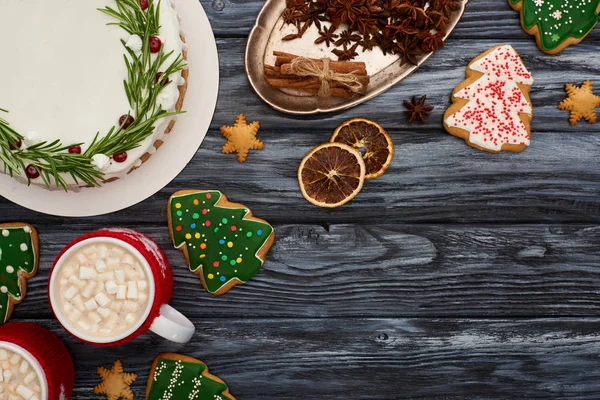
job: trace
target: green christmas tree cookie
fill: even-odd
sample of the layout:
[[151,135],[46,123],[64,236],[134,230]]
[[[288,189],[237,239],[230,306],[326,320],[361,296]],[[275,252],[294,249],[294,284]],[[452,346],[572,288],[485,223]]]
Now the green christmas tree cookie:
[[154,361],[148,381],[146,392],[147,400],[236,400],[229,392],[227,385],[217,377],[208,372],[208,367],[202,361],[178,354],[166,353],[159,355]]
[[524,30],[531,35],[535,35],[539,48],[550,55],[558,53],[570,45],[578,43],[585,38],[597,23],[600,10],[600,0],[509,0],[509,4],[521,14],[521,22]]
[[243,205],[232,203],[219,191],[182,191],[176,193],[170,198],[168,208],[170,233],[175,247],[183,251],[191,271],[200,275],[202,283],[206,290],[215,295],[221,295],[237,284],[245,283],[256,274],[264,262],[267,253],[274,241],[274,230],[267,222],[253,217],[251,211]]
[[7,224],[0,224],[0,323],[6,322],[10,317],[14,305],[20,303],[24,298],[26,294],[26,280],[36,275],[38,264],[38,240],[37,233],[33,227],[27,224],[19,223],[9,223]]

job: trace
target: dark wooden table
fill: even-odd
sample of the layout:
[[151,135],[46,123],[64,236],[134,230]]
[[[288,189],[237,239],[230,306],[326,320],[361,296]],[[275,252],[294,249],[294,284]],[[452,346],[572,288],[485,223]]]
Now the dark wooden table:
[[[28,320],[49,327],[68,343],[77,367],[75,399],[99,399],[90,391],[98,381],[95,368],[121,358],[127,370],[140,374],[133,388],[137,399],[142,399],[151,360],[161,351],[181,352],[205,361],[239,399],[276,399],[513,398],[600,398],[600,125],[568,126],[568,114],[555,108],[564,96],[564,83],[592,79],[600,94],[600,27],[581,44],[553,57],[542,54],[520,27],[517,15],[504,0],[472,0],[451,39],[422,69],[385,94],[348,112],[305,118],[290,117],[274,111],[260,101],[248,85],[242,64],[247,35],[263,2],[259,0],[201,1],[215,29],[221,60],[221,90],[215,117],[203,146],[186,170],[159,194],[132,208],[97,218],[67,219],[36,214],[4,200],[0,202],[1,221],[24,220],[36,225],[41,235],[41,266],[24,303],[16,308],[12,320]],[[189,345],[173,345],[150,333],[118,349],[94,349],[68,338],[52,317],[45,296],[50,263],[64,245],[81,234],[105,226],[125,226],[148,233],[165,248],[173,264],[176,282],[173,304],[194,320],[198,331]],[[219,189],[275,225],[278,238],[261,272],[248,284],[217,298],[206,293],[195,275],[186,270],[181,253],[172,248],[166,225],[166,200],[174,191],[187,188]],[[523,153],[493,155],[471,149],[463,141],[445,133],[441,120],[453,87],[463,79],[466,63],[485,50],[501,43],[513,44],[534,76],[532,146]],[[318,209],[301,198],[296,179],[298,163],[309,149],[328,139],[335,126],[350,117],[368,117],[381,123],[391,134],[397,150],[394,162],[384,177],[370,182],[352,203],[334,211]],[[252,120],[261,120],[265,151],[252,152],[244,165],[219,150],[224,142],[217,129],[243,112]],[[403,115],[402,99],[426,94],[436,109],[426,124],[408,125]]]

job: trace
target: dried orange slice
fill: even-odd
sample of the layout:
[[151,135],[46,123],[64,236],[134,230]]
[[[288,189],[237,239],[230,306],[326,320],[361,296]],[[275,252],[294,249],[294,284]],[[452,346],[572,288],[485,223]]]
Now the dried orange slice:
[[365,177],[366,167],[361,154],[351,147],[340,143],[325,143],[311,150],[301,162],[298,173],[298,178],[301,191],[304,197],[314,205],[327,208],[334,208],[344,205],[355,197],[362,189]]
[[365,179],[369,180],[377,178],[384,174],[384,173],[391,164],[394,153],[394,147],[390,137],[384,129],[378,124],[372,121],[361,118],[356,118],[347,121],[340,125],[335,131],[330,141],[342,143],[346,144],[360,151],[364,160],[366,167],[366,174]]

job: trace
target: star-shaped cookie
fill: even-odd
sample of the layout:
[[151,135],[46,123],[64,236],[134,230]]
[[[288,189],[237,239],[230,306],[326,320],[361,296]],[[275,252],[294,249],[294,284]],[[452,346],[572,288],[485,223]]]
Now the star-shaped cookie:
[[254,149],[259,150],[264,148],[264,143],[257,138],[256,135],[260,127],[260,123],[255,121],[248,125],[245,115],[241,114],[237,118],[234,126],[223,126],[220,130],[222,135],[226,137],[228,141],[223,147],[222,152],[226,154],[237,152],[237,158],[240,163],[242,163],[246,161],[249,150]]
[[591,81],[586,80],[581,87],[571,84],[566,84],[566,89],[568,97],[559,104],[558,108],[562,110],[571,110],[570,121],[571,126],[577,124],[582,118],[586,119],[589,123],[596,123],[597,119],[595,108],[600,106],[600,96],[595,96],[593,93],[593,86]]
[[97,371],[102,379],[102,383],[98,384],[94,389],[94,393],[99,394],[104,394],[107,396],[107,400],[118,400],[122,398],[126,400],[133,400],[134,398],[133,392],[131,391],[130,386],[137,378],[137,374],[124,372],[122,364],[120,360],[115,361],[111,370],[109,370],[103,367],[98,367]]

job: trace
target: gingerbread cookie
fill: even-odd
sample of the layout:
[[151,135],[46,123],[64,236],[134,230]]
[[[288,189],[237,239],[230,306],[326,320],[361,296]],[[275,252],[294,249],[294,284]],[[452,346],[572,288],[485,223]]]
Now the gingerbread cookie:
[[154,361],[150,372],[146,389],[146,396],[148,400],[178,399],[209,400],[236,400],[229,392],[227,385],[219,378],[209,373],[207,365],[199,360],[182,355],[170,353],[164,353],[157,356]]
[[183,251],[191,271],[200,275],[202,283],[206,290],[215,295],[224,294],[235,285],[245,283],[255,275],[264,263],[266,255],[274,241],[274,228],[265,221],[253,217],[251,211],[243,205],[229,202],[223,193],[217,191],[186,190],[175,193],[169,200],[168,217],[171,236],[175,247]]
[[255,136],[257,134],[260,127],[260,123],[255,121],[248,125],[245,115],[241,114],[237,118],[234,126],[223,126],[220,130],[222,135],[226,137],[227,141],[222,150],[223,154],[237,153],[237,158],[240,163],[244,163],[246,161],[249,150],[252,149],[259,150],[264,148],[264,143]]
[[466,68],[466,80],[456,87],[452,96],[452,104],[444,113],[444,127],[450,134],[462,138],[472,147],[493,153],[497,153],[503,150],[517,152],[523,151],[530,143],[530,123],[533,111],[529,95],[533,79],[515,50],[510,45],[500,45],[489,50],[474,59]]
[[0,225],[0,323],[4,323],[10,318],[14,305],[20,303],[26,295],[27,284],[27,280],[33,277],[37,272],[39,259],[38,256],[39,244],[37,231],[31,225],[23,223],[6,223]]
[[566,89],[568,97],[559,104],[558,108],[561,110],[567,110],[571,112],[570,117],[570,124],[573,125],[577,124],[582,118],[586,119],[589,123],[597,123],[597,116],[595,110],[596,107],[600,107],[600,96],[594,95],[592,82],[588,80],[584,82],[581,87],[571,84],[566,84]]
[[94,388],[94,393],[99,394],[104,394],[107,396],[107,400],[117,400],[121,398],[128,400],[133,400],[134,396],[130,386],[137,378],[137,374],[133,373],[125,373],[121,361],[115,361],[110,371],[104,367],[98,367],[97,371],[103,381]]
[[598,21],[598,14],[600,10],[600,0],[508,0],[512,8],[520,12],[522,28],[530,35],[535,35],[538,46],[542,51],[548,54],[556,54],[571,45],[581,42],[591,31]]

